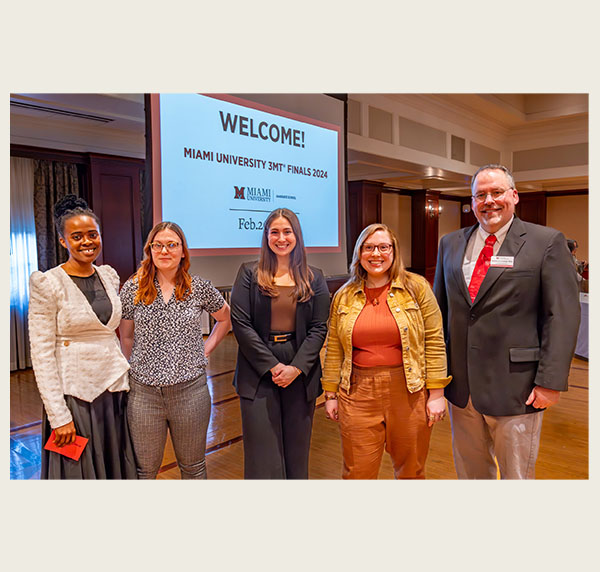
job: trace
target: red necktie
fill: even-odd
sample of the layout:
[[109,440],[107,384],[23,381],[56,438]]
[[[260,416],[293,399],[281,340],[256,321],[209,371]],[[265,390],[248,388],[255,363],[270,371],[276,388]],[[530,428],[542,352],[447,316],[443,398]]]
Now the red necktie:
[[491,234],[485,239],[485,245],[482,249],[477,260],[468,289],[472,302],[475,300],[479,289],[484,279],[490,265],[492,254],[493,256],[493,246],[497,239],[495,235]]

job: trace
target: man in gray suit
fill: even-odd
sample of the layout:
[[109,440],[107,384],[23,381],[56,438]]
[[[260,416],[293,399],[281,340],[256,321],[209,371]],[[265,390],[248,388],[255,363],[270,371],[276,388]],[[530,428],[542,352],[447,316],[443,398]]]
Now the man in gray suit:
[[433,288],[443,315],[449,370],[453,379],[444,392],[450,406],[454,462],[459,479],[496,479],[496,457],[502,478],[517,479],[533,478],[539,446],[543,410],[559,401],[560,391],[566,391],[569,370],[578,331],[580,311],[576,273],[564,236],[554,229],[522,221],[513,215],[519,198],[511,172],[503,165],[485,165],[472,178],[472,207],[479,224],[450,233],[441,239]]

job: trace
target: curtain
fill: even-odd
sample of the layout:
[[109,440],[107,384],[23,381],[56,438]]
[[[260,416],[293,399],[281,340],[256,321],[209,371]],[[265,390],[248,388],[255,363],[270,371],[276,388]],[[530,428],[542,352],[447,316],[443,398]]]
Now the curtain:
[[41,160],[35,160],[33,196],[35,219],[35,227],[37,242],[38,264],[40,270],[44,271],[57,265],[66,262],[68,255],[66,251],[59,243],[53,220],[53,207],[58,200],[68,194],[80,195],[76,164]]
[[33,200],[34,172],[34,160],[11,157],[10,162],[10,367],[11,371],[31,367],[27,321],[29,293],[29,275],[37,269],[36,235],[35,230]]

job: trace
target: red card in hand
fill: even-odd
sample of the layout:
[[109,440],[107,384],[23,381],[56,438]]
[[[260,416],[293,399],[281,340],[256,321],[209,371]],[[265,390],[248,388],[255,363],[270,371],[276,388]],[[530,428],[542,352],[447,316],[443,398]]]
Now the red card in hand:
[[44,447],[44,449],[58,453],[78,461],[89,439],[80,436],[76,436],[75,442],[58,448],[54,443],[55,437],[55,433],[53,429],[48,441]]

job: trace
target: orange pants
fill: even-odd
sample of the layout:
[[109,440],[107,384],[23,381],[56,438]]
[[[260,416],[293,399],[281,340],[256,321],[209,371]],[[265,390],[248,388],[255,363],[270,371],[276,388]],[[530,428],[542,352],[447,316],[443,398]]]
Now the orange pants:
[[425,462],[428,453],[431,430],[427,423],[426,403],[429,393],[425,388],[413,394],[408,391],[402,366],[360,367],[353,365],[350,393],[340,390],[338,404],[343,456],[343,479],[377,479],[384,448],[391,455],[395,479],[423,479]]

